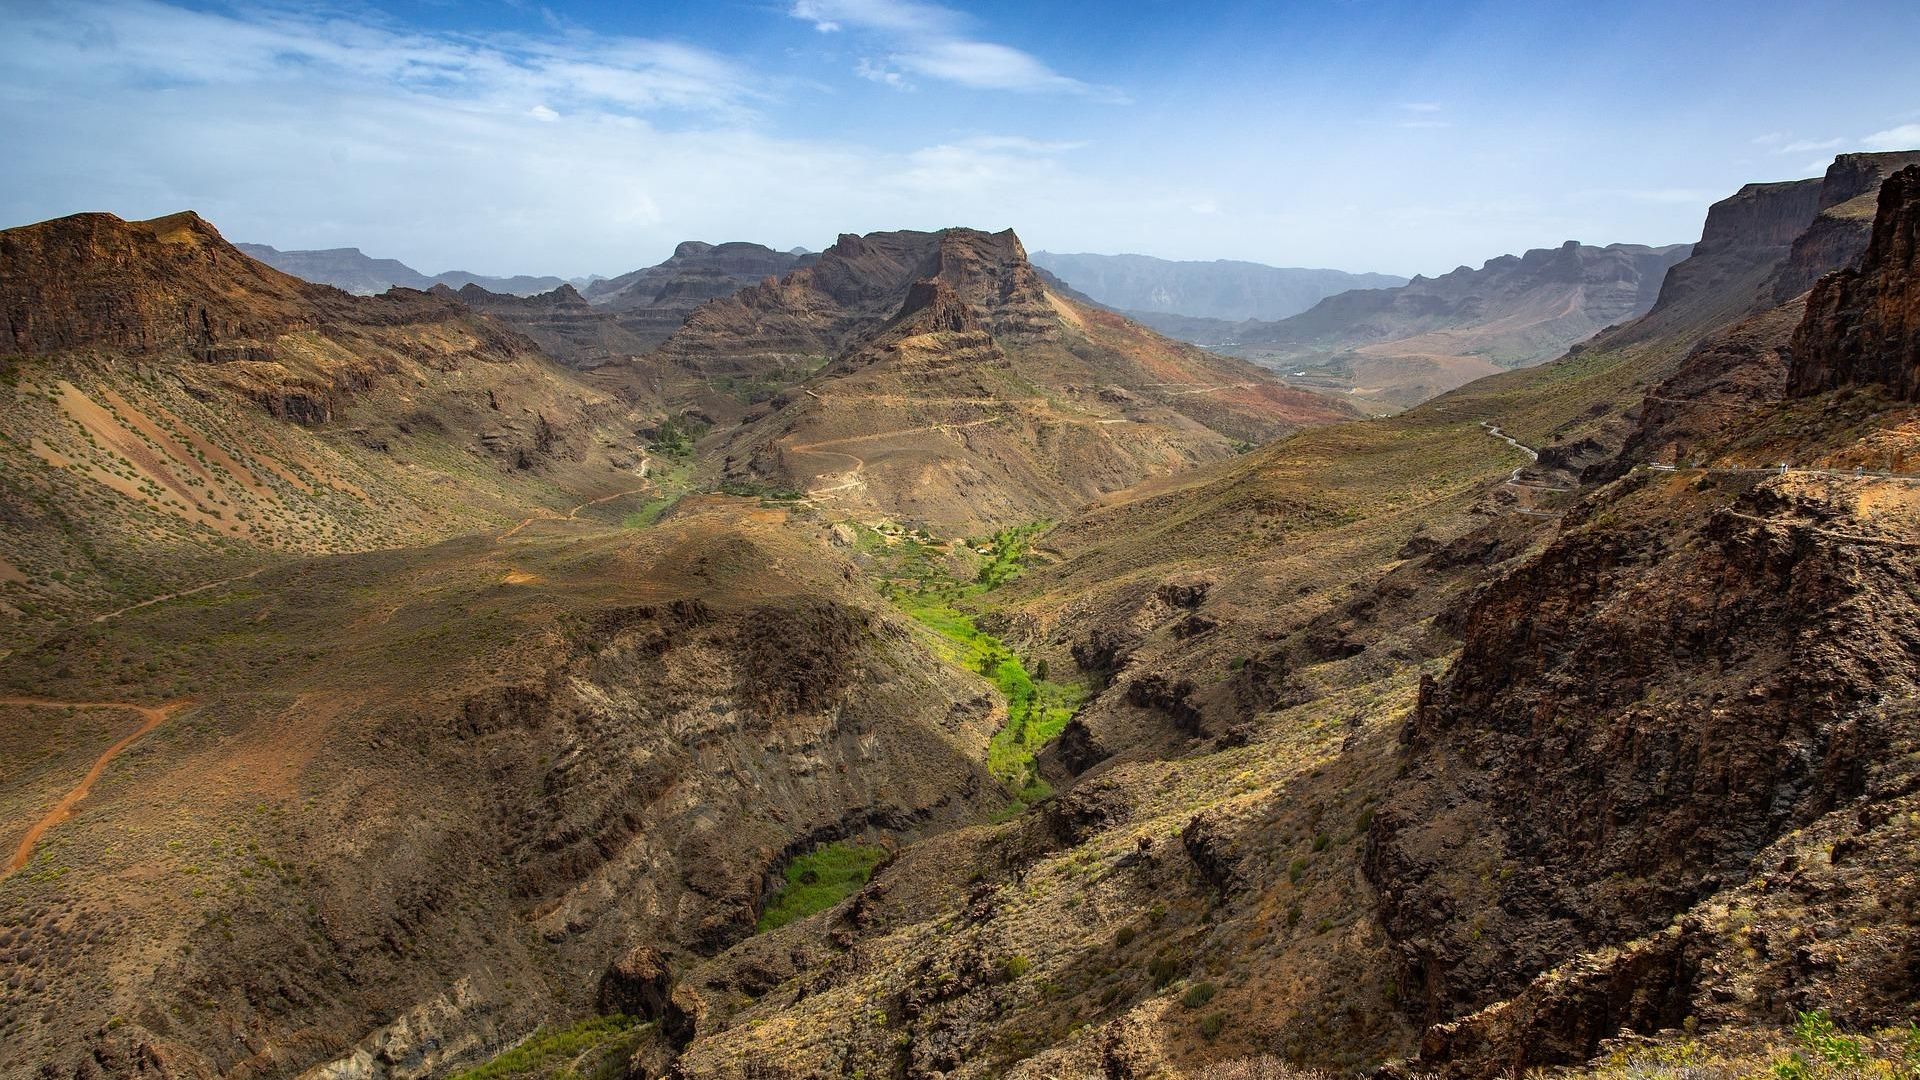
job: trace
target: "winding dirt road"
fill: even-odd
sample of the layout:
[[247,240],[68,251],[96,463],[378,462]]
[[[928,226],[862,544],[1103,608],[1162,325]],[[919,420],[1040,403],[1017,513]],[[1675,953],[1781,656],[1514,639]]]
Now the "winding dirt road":
[[831,457],[844,459],[852,463],[852,468],[825,472],[821,476],[842,476],[848,478],[841,483],[827,487],[808,489],[804,494],[809,498],[862,486],[866,482],[859,476],[867,464],[866,460],[857,454],[825,448],[887,439],[905,435],[937,432],[942,433],[993,424],[1002,418],[989,417],[961,423],[937,423],[910,428],[823,440],[802,444],[790,444],[783,449],[788,453],[820,457]]
[[123,702],[79,702],[27,697],[0,697],[0,705],[47,708],[110,709],[133,711],[141,715],[144,721],[137,729],[108,747],[95,761],[78,785],[67,792],[54,807],[29,828],[0,876],[13,873],[27,864],[37,843],[48,830],[69,818],[75,805],[85,798],[111,761],[135,742],[162,724],[172,715],[191,703],[186,699],[155,707]]
[[523,519],[509,530],[497,537],[495,541],[503,541],[512,537],[537,521],[566,521],[577,520],[577,515],[587,508],[621,498],[653,490],[654,485],[650,483],[638,488],[618,492],[579,504],[563,515],[551,512]]

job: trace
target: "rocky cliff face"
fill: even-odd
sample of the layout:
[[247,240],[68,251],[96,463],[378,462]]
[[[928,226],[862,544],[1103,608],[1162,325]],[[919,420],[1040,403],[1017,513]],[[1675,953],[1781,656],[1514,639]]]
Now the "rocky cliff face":
[[[1743,956],[1727,912],[1762,907],[1783,922],[1837,917],[1845,898],[1810,884],[1798,900],[1770,899],[1772,883],[1797,868],[1806,833],[1871,833],[1913,785],[1905,763],[1920,738],[1909,703],[1920,690],[1920,591],[1915,590],[1914,502],[1902,486],[1801,476],[1624,474],[1571,509],[1549,547],[1488,585],[1452,623],[1464,646],[1445,679],[1426,684],[1405,730],[1407,773],[1371,828],[1366,864],[1418,1015],[1431,1023],[1421,1063],[1450,1075],[1475,1076],[1588,1059],[1615,1031],[1672,1028],[1688,1017],[1779,1016],[1817,1004],[1861,1029],[1887,1021],[1888,1005],[1920,990],[1911,965],[1892,964],[1882,983],[1819,953],[1806,933],[1792,932],[1793,947],[1759,933]],[[1920,168],[1907,168],[1881,185],[1873,238],[1860,268],[1826,276],[1805,302],[1793,301],[1710,334],[1650,401],[1624,457],[1725,453],[1727,440],[1797,458],[1845,449],[1840,429],[1864,423],[1855,411],[1784,422],[1780,396],[1860,384],[1912,400],[1915,211]],[[1743,228],[1770,250],[1779,238],[1749,203]],[[1898,922],[1855,916],[1863,936],[1902,934]]]
[[745,372],[793,358],[834,355],[849,345],[859,333],[884,323],[899,310],[916,281],[943,280],[960,299],[978,308],[994,332],[1044,332],[1051,324],[1043,286],[1012,231],[990,234],[965,228],[934,233],[906,232],[843,235],[811,265],[699,308],[660,350],[663,358]]
[[1817,214],[1804,232],[1794,240],[1788,256],[1775,275],[1772,293],[1775,303],[1785,303],[1809,289],[1824,274],[1853,265],[1864,253],[1872,233],[1878,191],[1883,180],[1906,166],[1920,163],[1920,152],[1843,154],[1836,158],[1822,180]]
[[[1670,309],[1691,309],[1710,299],[1723,297],[1709,317],[1718,321],[1771,304],[1771,289],[1762,303],[1760,284],[1787,255],[1820,207],[1822,180],[1811,180],[1747,185],[1734,195],[1710,206],[1700,241],[1686,262],[1669,271],[1650,314],[1660,317]],[[1750,296],[1746,281],[1756,279]]]
[[91,347],[147,352],[180,349],[206,354],[227,343],[260,342],[290,328],[315,323],[332,290],[314,287],[259,263],[231,247],[199,216],[189,212],[143,222],[127,222],[108,214],[82,214],[0,233],[0,305],[6,312],[9,351],[31,355]]
[[1804,395],[1847,386],[1876,386],[1901,401],[1920,400],[1920,166],[1911,166],[1889,177],[1880,187],[1871,238],[1859,268],[1840,271],[1818,282],[1808,299],[1806,318],[1794,335],[1789,382],[1791,393]]
[[[1920,608],[1904,580],[1913,556],[1898,547],[1853,544],[1827,535],[1830,508],[1765,488],[1714,511],[1698,530],[1676,536],[1664,528],[1666,507],[1626,499],[1617,511],[1656,514],[1633,525],[1575,532],[1490,588],[1465,615],[1463,652],[1446,680],[1425,694],[1406,731],[1417,780],[1395,798],[1375,829],[1369,865],[1396,934],[1411,946],[1407,983],[1434,1020],[1504,997],[1531,975],[1575,951],[1656,928],[1703,894],[1741,877],[1746,862],[1772,839],[1857,795],[1876,756],[1905,745],[1912,732],[1884,729],[1871,720],[1876,704],[1920,690],[1920,666],[1906,648]],[[1489,866],[1448,865],[1449,839],[1473,835],[1477,826],[1500,838]],[[1471,926],[1444,913],[1479,911]]]

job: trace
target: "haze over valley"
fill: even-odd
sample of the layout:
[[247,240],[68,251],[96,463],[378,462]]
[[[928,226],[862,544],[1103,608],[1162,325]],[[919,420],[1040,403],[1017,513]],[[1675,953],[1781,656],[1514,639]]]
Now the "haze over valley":
[[311,5],[93,0],[57,7],[0,0],[0,136],[0,984],[0,1079],[389,1080],[1497,1080],[1819,1080],[1920,1075],[1920,111],[1896,79],[1920,44],[1920,14],[1893,4],[1776,5],[1727,12],[1628,2],[1598,13],[1511,5],[942,5],[914,0],[799,0],[771,5]]

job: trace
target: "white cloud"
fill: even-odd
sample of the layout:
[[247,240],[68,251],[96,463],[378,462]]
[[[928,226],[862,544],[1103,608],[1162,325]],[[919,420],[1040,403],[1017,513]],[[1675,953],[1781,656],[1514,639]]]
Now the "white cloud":
[[968,19],[951,9],[917,0],[797,0],[788,11],[792,17],[810,22],[820,32],[862,31],[884,41],[892,51],[883,63],[862,57],[854,71],[860,77],[900,87],[908,85],[898,77],[902,71],[973,89],[1070,94],[1121,105],[1129,100],[1116,88],[1092,84],[1058,73],[1034,55],[1006,45],[977,39],[967,32]]
[[795,0],[790,12],[791,16],[813,23],[816,29],[826,32],[837,32],[849,26],[863,29],[884,31],[905,36],[936,37],[955,36],[960,33],[965,20],[958,13],[939,5],[911,0]]
[[912,84],[907,81],[901,72],[889,67],[885,64],[863,57],[856,63],[855,74],[862,78],[904,90],[914,89]]
[[356,246],[433,272],[457,266],[483,272],[620,272],[660,260],[685,238],[741,239],[818,248],[840,231],[973,225],[1001,228],[1069,215],[1128,221],[1145,182],[1103,180],[1074,171],[1066,158],[1083,144],[990,131],[888,149],[763,132],[762,112],[780,101],[729,59],[682,46],[568,33],[542,40],[435,35],[340,19],[316,20],[254,10],[219,16],[171,8],[150,0],[88,0],[57,13],[14,9],[0,2],[12,18],[0,49],[0,228],[83,210],[108,210],[133,219],[196,208],[231,238],[290,248]]
[[1420,113],[1435,113],[1443,110],[1443,105],[1433,102],[1408,102],[1401,104],[1401,108],[1409,112]]
[[1775,148],[1775,153],[1784,154],[1795,154],[1837,149],[1845,145],[1848,141],[1840,137],[1824,140],[1798,140],[1786,143]]
[[1920,148],[1920,124],[1906,124],[1868,135],[1862,141],[1869,150],[1884,151],[1907,150]]

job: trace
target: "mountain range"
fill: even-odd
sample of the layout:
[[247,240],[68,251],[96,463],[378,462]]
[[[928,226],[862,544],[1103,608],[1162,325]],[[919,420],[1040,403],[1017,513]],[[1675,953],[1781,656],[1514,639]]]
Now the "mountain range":
[[1320,269],[1285,268],[1234,260],[1176,261],[1141,255],[1068,254],[1039,251],[1032,255],[1033,263],[1067,281],[1102,304],[1125,313],[1159,329],[1152,317],[1173,315],[1231,321],[1280,319],[1302,312],[1324,298],[1353,289],[1373,289],[1404,285],[1408,279],[1392,275]]
[[[330,285],[357,295],[375,295],[397,286],[423,291],[441,283],[457,290],[471,283],[501,294],[528,295],[548,291],[567,283],[558,277],[521,275],[498,277],[455,270],[428,276],[397,260],[371,257],[356,248],[281,251],[268,245],[242,243],[234,246],[255,259],[307,281]],[[586,287],[599,279],[595,277],[571,280],[576,287]]]
[[1920,990],[1920,473],[1920,153],[1842,154],[1820,178],[1749,185],[1712,206],[1691,248],[1562,246],[1388,289],[1344,292],[1264,329],[1261,347],[1322,368],[1423,357],[1484,362],[1488,373],[1371,420],[1341,394],[1289,386],[1249,360],[1167,339],[1045,273],[1010,230],[848,233],[817,255],[683,244],[673,268],[516,298],[470,283],[352,296],[255,261],[192,212],[143,222],[85,213],[0,234],[0,854],[0,1076],[280,1077],[983,1078],[1664,1077],[1906,1075]]

